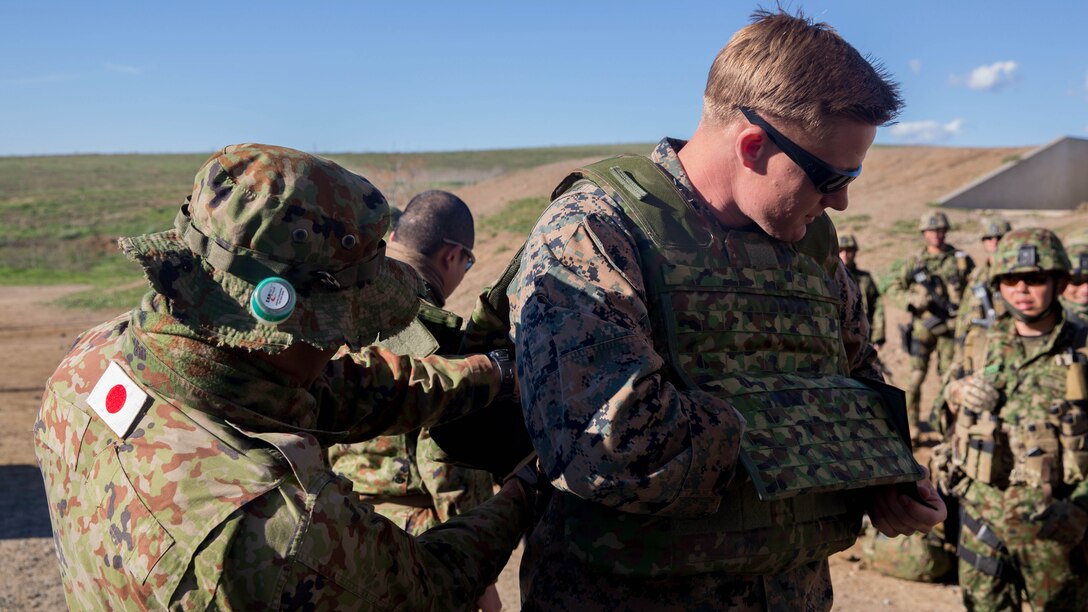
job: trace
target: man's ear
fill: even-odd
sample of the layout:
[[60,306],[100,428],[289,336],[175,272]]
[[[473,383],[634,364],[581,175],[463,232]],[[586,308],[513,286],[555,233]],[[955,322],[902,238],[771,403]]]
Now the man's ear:
[[456,245],[444,244],[439,251],[439,261],[444,271],[455,267],[459,263],[458,259],[461,251],[460,247]]
[[750,126],[738,132],[735,142],[735,153],[743,166],[748,169],[760,173],[765,172],[769,141],[764,132],[756,126]]

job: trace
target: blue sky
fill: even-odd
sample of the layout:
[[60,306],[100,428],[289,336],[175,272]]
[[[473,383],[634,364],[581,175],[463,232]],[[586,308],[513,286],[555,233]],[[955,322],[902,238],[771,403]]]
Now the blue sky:
[[[48,2],[5,2],[0,8],[0,155],[111,152],[204,152],[233,142],[258,141],[320,152],[453,150],[598,143],[655,141],[664,135],[688,137],[697,125],[707,70],[715,54],[748,19],[757,2],[532,1],[508,2],[227,2]],[[832,25],[861,52],[882,61],[901,83],[907,105],[898,125],[880,128],[877,143],[961,146],[1016,146],[1042,144],[1064,134],[1088,138],[1088,2],[917,1],[907,2],[809,0],[784,3]]]

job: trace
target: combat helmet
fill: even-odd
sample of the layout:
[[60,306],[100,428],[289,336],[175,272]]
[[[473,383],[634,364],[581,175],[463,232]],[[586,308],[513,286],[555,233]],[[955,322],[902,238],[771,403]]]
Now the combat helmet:
[[1071,265],[1071,275],[1076,278],[1082,280],[1088,276],[1088,243],[1083,242],[1071,243],[1065,248],[1069,257]]
[[947,216],[943,212],[935,211],[925,213],[921,216],[919,224],[919,231],[936,230],[948,230],[950,226]]
[[854,236],[849,234],[846,234],[839,237],[838,242],[838,248],[841,250],[858,250],[858,244]]
[[199,335],[221,345],[275,353],[299,341],[324,349],[372,344],[380,333],[395,332],[410,324],[418,310],[418,276],[408,265],[385,257],[385,236],[391,213],[385,197],[363,177],[325,159],[288,148],[257,144],[231,145],[211,155],[195,176],[192,193],[179,208],[173,230],[119,240],[125,254],[142,265],[149,282],[170,315]]
[[1009,221],[1000,217],[992,217],[983,220],[982,225],[983,229],[982,238],[983,240],[991,238],[1001,238],[1011,231],[1011,225]]
[[1059,238],[1052,231],[1042,228],[1030,228],[1011,231],[1004,236],[993,256],[993,262],[991,283],[996,284],[1002,275],[1036,272],[1044,272],[1064,276],[1069,274],[1071,267],[1069,257]]

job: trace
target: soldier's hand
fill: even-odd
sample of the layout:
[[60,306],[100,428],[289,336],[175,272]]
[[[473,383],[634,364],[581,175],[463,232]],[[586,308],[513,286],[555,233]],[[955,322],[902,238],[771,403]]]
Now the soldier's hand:
[[891,485],[876,487],[868,509],[868,513],[873,526],[887,537],[912,534],[916,532],[927,532],[947,518],[947,508],[930,479],[927,471],[925,477],[916,483],[918,494],[926,503],[930,504],[932,508],[910,498]]
[[949,381],[946,393],[946,398],[949,403],[954,405],[956,409],[965,408],[977,413],[990,412],[995,408],[1001,395],[994,387],[977,375],[971,375],[960,379]]
[[1070,546],[1074,546],[1082,540],[1088,527],[1088,513],[1074,503],[1066,500],[1054,502],[1041,512],[1031,517],[1034,521],[1040,521],[1044,522],[1037,535],[1041,539],[1062,542]]

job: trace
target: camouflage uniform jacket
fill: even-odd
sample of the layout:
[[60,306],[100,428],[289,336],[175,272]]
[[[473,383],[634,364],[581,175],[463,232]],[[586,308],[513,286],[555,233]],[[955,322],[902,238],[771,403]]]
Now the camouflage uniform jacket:
[[[376,505],[376,510],[410,533],[417,535],[480,504],[493,495],[493,482],[488,472],[453,466],[440,460],[444,454],[430,436],[427,428],[404,434],[382,436],[356,444],[336,444],[329,450],[329,458],[334,471],[350,479],[356,492]],[[443,300],[428,284],[422,283],[421,300],[433,307],[432,315],[445,313],[449,317],[433,316],[419,319],[439,342],[438,354],[456,354],[461,339],[452,334],[450,326],[438,324],[437,319],[460,319],[455,315],[442,310]]]
[[897,282],[899,290],[910,290],[916,285],[915,272],[923,268],[930,277],[939,280],[937,292],[950,302],[950,306],[955,307],[960,303],[964,290],[967,286],[968,278],[975,267],[973,260],[969,255],[946,243],[938,254],[930,254],[925,247],[906,267],[903,275]]
[[[1083,339],[1087,333],[1080,321],[1064,320],[1056,327],[1045,341],[1025,343],[1016,332],[1013,317],[1003,317],[989,330],[976,326],[970,328],[964,346],[979,347],[976,352],[985,354],[981,363],[965,351],[963,366],[965,374],[978,373],[999,392],[1002,400],[995,411],[1004,425],[1015,430],[1018,424],[1044,423],[1053,418],[1052,408],[1065,404],[1068,367],[1060,362],[1062,354],[1085,348]],[[1059,499],[1070,498],[1088,510],[1088,476],[1069,459],[1061,462],[1065,472],[1053,495]],[[1005,448],[1012,458],[1003,462],[1007,469],[1012,468],[1012,486],[1023,483],[1016,467],[1024,458],[1016,456],[1016,449]],[[996,487],[973,482],[966,498],[973,499],[985,490],[992,490]],[[1016,435],[1005,433],[1014,439]]]
[[870,336],[870,342],[879,345],[885,342],[884,306],[874,278],[868,271],[858,269],[856,265],[846,266],[851,277],[857,284],[861,293],[863,311],[868,319],[871,327]]
[[[744,420],[726,400],[698,390],[685,390],[673,385],[664,359],[654,348],[647,297],[635,239],[619,206],[596,185],[579,183],[551,204],[531,233],[517,278],[511,285],[511,315],[526,424],[553,486],[584,500],[627,513],[668,517],[700,517],[715,511],[736,468]],[[742,576],[716,573],[641,581],[595,571],[566,552],[568,537],[563,511],[554,500],[530,538],[522,566],[522,592],[527,610],[567,605],[582,609],[612,609],[623,604],[661,609],[689,609],[693,606],[742,607],[760,601],[810,602],[815,608],[831,604],[826,560],[803,566],[784,576]],[[836,269],[841,296],[841,331],[850,371],[871,376],[875,352],[867,341],[868,329],[857,290],[841,263]],[[650,158],[672,176],[689,201],[697,200],[676,154],[683,142],[665,138]]]
[[[322,609],[381,610],[468,609],[498,575],[528,518],[512,496],[498,496],[469,515],[451,520],[440,531],[414,539],[358,501],[348,482],[328,470],[324,452],[329,441],[362,439],[385,430],[403,430],[434,422],[440,413],[455,416],[463,405],[487,401],[496,391],[477,358],[457,363],[399,357],[382,350],[367,350],[349,360],[337,360],[309,389],[280,384],[278,372],[258,360],[245,360],[188,336],[174,319],[144,309],[118,318],[84,333],[50,378],[35,429],[36,455],[44,477],[60,567],[70,609]],[[146,409],[122,440],[88,402],[88,396],[111,362],[122,369],[130,384],[149,395]]]

